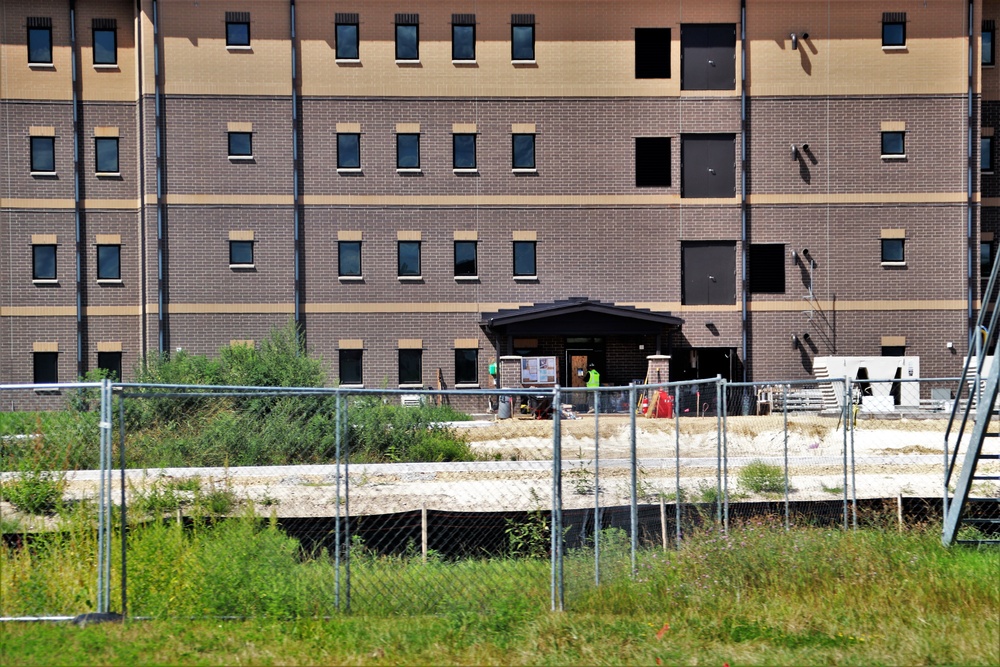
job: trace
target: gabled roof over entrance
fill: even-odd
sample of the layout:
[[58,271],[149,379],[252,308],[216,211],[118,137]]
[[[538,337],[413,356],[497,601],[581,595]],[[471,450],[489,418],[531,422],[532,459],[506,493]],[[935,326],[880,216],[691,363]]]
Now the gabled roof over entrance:
[[681,318],[665,313],[657,313],[649,310],[586,299],[570,299],[551,303],[536,304],[512,310],[501,310],[495,313],[483,313],[480,324],[488,331],[510,335],[550,335],[595,336],[657,334],[662,332],[665,327],[679,327],[684,323]]

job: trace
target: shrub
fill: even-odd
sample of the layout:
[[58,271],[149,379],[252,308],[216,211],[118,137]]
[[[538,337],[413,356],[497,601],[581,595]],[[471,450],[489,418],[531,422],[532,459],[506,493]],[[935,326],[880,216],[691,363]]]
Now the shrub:
[[738,474],[738,481],[740,486],[753,493],[782,493],[785,488],[785,479],[782,467],[755,460],[743,467]]
[[469,418],[447,406],[431,406],[405,407],[387,403],[379,396],[362,396],[350,402],[348,437],[351,457],[357,460],[374,462],[423,461],[446,461],[471,460],[475,458],[464,436],[442,425],[441,422]]
[[20,472],[18,477],[7,481],[0,485],[0,497],[9,502],[21,511],[30,514],[51,514],[61,505],[65,481],[65,473],[57,473],[45,470],[27,469]]

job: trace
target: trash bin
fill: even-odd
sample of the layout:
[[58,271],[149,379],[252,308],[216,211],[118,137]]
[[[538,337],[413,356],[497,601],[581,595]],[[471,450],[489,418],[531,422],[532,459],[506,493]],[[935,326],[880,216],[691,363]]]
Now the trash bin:
[[500,395],[497,414],[498,419],[510,419],[512,416],[512,411],[511,396],[507,395]]

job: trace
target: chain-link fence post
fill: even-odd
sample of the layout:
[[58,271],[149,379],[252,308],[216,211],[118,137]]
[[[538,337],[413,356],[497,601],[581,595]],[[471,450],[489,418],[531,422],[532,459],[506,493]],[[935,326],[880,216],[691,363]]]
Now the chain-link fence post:
[[127,518],[125,436],[126,431],[125,420],[125,403],[124,392],[119,391],[118,405],[119,409],[119,446],[120,468],[120,526],[121,558],[120,582],[121,594],[121,613],[123,617],[127,616]]
[[675,521],[676,542],[675,546],[679,548],[682,536],[681,521],[682,517],[681,510],[681,506],[684,498],[681,487],[680,476],[680,384],[674,387],[675,412],[674,410],[675,426]]
[[728,430],[727,426],[728,410],[728,393],[725,379],[719,376],[717,382],[717,400],[718,410],[717,419],[719,420],[722,440],[722,452],[724,489],[721,500],[723,504],[723,533],[728,535],[729,527],[729,504],[728,473]]
[[594,416],[594,530],[593,534],[594,542],[594,553],[595,585],[600,586],[600,535],[601,531],[600,500],[600,397],[598,389],[593,388]]
[[636,427],[636,406],[637,392],[633,381],[629,386],[629,399],[628,403],[630,415],[629,420],[630,454],[631,475],[630,482],[630,539],[631,577],[635,578],[637,573],[638,523],[638,490],[637,486],[638,482],[637,440]]
[[790,496],[789,445],[788,402],[789,384],[781,385],[782,397],[783,427],[783,445],[784,467],[784,518],[786,531],[790,531]]
[[844,484],[843,501],[843,528],[846,532],[848,528],[848,432],[848,408],[850,396],[850,379],[846,377],[842,380],[843,384],[843,399],[841,407],[841,411],[843,424],[843,441],[842,445],[843,457],[843,480]]
[[846,389],[845,394],[845,401],[849,421],[850,435],[851,494],[852,510],[852,519],[854,531],[858,529],[857,516],[856,458],[855,455],[855,431],[856,411],[853,399],[854,395],[853,388],[853,383],[849,378],[845,378]]
[[550,520],[551,524],[551,605],[553,611],[564,611],[564,595],[563,558],[564,542],[562,524],[562,435],[561,428],[562,396],[560,387],[556,385],[553,390],[553,438],[552,447],[553,455],[552,474],[553,478],[552,507]]
[[[334,546],[334,605],[337,612],[341,610],[340,596],[341,592],[341,557],[343,548],[341,543],[342,537],[341,514],[341,480],[343,475],[342,462],[343,439],[342,420],[341,414],[342,410],[342,403],[341,396],[338,390],[334,397],[335,405],[335,516],[334,524],[335,528]],[[344,480],[346,487],[346,476]]]

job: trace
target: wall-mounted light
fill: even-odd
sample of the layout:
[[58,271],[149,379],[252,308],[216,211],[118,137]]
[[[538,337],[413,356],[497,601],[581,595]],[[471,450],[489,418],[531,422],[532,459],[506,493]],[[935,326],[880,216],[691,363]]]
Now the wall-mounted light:
[[805,332],[802,336],[803,340],[808,341],[811,339],[811,336],[809,332]]
[[714,321],[707,321],[706,320],[705,325],[707,328],[711,328],[715,327],[715,325]]
[[799,156],[799,151],[797,147],[793,144],[791,144],[791,154],[793,161],[798,160]]
[[806,248],[802,250],[802,255],[806,257],[806,258],[810,258],[810,252],[808,248]]
[[804,143],[802,146],[802,151],[804,152],[808,152],[810,148],[810,146],[808,143]]
[[792,45],[792,50],[798,50],[798,43],[799,39],[805,40],[809,38],[809,34],[804,32],[800,36],[795,33],[791,33],[790,37]]
[[797,335],[793,333],[791,336],[793,349],[798,348],[800,344],[799,339]]
[[948,341],[947,343],[946,341],[946,348],[949,349],[953,349],[954,347],[954,345],[952,341]]

